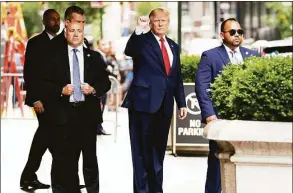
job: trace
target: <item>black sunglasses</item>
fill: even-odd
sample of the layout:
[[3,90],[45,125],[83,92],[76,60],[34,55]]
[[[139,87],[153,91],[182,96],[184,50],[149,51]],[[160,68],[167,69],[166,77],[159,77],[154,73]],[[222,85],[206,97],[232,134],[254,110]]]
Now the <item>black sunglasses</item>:
[[244,33],[245,32],[241,29],[236,30],[234,29],[230,29],[232,30],[224,31],[223,30],[224,33],[229,32],[230,35],[233,36],[237,33],[236,32],[240,35],[243,35]]

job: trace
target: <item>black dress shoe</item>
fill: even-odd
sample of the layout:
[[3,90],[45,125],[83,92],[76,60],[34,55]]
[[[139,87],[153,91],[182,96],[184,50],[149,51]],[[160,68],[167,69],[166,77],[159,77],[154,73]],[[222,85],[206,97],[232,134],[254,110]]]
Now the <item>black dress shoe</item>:
[[85,185],[79,185],[79,189],[82,189],[86,187]]
[[97,135],[112,135],[108,133],[105,133],[107,132],[103,129],[98,129],[97,131]]
[[44,184],[39,181],[37,179],[35,180],[24,180],[20,182],[20,185],[21,189],[27,189],[25,190],[29,189],[30,186],[32,190],[33,189],[46,189],[50,188],[50,185]]

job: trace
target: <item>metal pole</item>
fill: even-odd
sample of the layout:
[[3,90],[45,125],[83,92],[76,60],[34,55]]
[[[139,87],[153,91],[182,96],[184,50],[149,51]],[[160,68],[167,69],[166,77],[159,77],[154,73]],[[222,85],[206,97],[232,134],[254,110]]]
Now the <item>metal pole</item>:
[[181,34],[182,18],[182,2],[180,1],[178,1],[178,43],[180,54],[181,52]]
[[121,102],[119,100],[120,96],[119,91],[120,89],[119,82],[115,77],[111,76],[109,76],[109,78],[111,82],[111,89],[114,85],[115,87],[116,88],[114,92],[114,94],[113,92],[114,95],[116,90],[116,103],[115,118],[114,122],[115,126],[114,141],[116,144],[118,135],[117,133],[118,121],[118,113],[119,103],[117,102]]
[[217,2],[218,1],[214,2],[214,14],[215,28],[215,32],[216,36],[214,37],[218,37],[218,24],[219,26],[218,21],[219,21],[218,16],[219,13],[218,8],[218,3]]
[[103,8],[101,8],[99,9],[100,17],[100,34],[102,40],[103,38]]

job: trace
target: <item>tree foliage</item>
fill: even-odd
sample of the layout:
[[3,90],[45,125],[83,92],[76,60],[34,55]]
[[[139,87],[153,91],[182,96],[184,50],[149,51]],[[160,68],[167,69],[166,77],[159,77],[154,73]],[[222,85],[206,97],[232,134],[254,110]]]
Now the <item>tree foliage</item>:
[[[267,8],[277,15],[274,17],[270,16],[269,15],[267,19],[269,24],[272,24],[279,27],[280,28],[281,36],[282,38],[291,37],[292,35],[292,2],[267,2],[266,5]],[[291,6],[285,4],[288,4],[291,3]]]
[[91,2],[85,1],[86,2],[73,1],[69,2],[65,1],[51,1],[46,3],[48,3],[48,8],[51,8],[56,9],[57,13],[58,11],[63,21],[64,19],[64,15],[66,8],[71,7],[69,6],[75,5],[80,7],[84,10],[86,18],[86,23],[88,24],[94,22],[94,21],[99,19],[99,9],[97,8],[92,8],[91,6]]
[[22,9],[24,17],[25,26],[27,31],[28,37],[31,37],[33,34],[41,32],[43,28],[42,23],[42,18],[40,14],[41,6],[42,5],[38,2],[25,2],[23,3],[22,4]]
[[148,15],[151,10],[155,8],[160,7],[162,6],[161,2],[137,2],[137,8],[136,10],[139,16]]
[[60,14],[61,20],[64,20],[64,14],[66,9],[70,6],[75,5],[81,7],[85,12],[86,20],[86,24],[92,24],[95,31],[93,31],[94,35],[94,37],[100,37],[100,30],[98,30],[100,26],[100,14],[104,14],[104,8],[100,9],[91,7],[91,2],[61,2],[51,1],[43,3],[39,2],[24,2],[22,5],[23,12],[26,29],[27,29],[28,37],[31,37],[34,33],[38,33],[42,31],[43,27],[42,22],[42,14],[45,8],[44,7],[50,8],[54,9]]

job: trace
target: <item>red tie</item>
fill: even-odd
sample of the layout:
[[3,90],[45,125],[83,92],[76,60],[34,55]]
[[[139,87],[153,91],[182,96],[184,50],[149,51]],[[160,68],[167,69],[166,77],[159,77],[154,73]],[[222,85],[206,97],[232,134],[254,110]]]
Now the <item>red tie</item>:
[[164,62],[166,73],[168,75],[169,75],[170,69],[170,62],[167,50],[164,44],[164,41],[166,41],[162,38],[160,39],[161,43],[161,49]]

